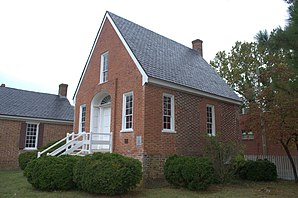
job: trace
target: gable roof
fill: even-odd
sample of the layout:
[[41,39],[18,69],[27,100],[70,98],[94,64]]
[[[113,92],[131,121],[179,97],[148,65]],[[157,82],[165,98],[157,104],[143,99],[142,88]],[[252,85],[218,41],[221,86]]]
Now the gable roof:
[[0,87],[0,116],[16,117],[20,117],[40,119],[44,119],[55,120],[60,121],[73,122],[74,112],[73,108],[69,102],[67,98],[61,97],[58,95],[43,93],[36,92],[4,87]]
[[[150,82],[172,87],[189,90],[191,92],[239,104],[241,100],[208,63],[194,50],[156,33],[110,12],[107,12],[105,16],[100,29],[95,40],[93,48],[96,44],[98,38],[100,34],[104,21],[108,18],[124,45],[135,62],[143,77],[143,83]],[[88,65],[89,60],[88,60],[83,71],[82,76]],[[74,98],[80,85],[80,81],[74,96]]]

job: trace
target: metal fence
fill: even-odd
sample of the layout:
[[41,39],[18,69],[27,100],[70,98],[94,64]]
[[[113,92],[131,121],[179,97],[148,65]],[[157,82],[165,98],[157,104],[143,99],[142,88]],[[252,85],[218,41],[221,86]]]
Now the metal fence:
[[[277,169],[278,178],[288,180],[294,180],[293,171],[292,167],[289,160],[287,156],[283,156],[265,155],[245,155],[245,158],[248,160],[254,160],[254,161],[258,159],[266,159],[272,162],[276,165]],[[295,162],[297,173],[298,171],[298,156],[293,156],[294,164]]]

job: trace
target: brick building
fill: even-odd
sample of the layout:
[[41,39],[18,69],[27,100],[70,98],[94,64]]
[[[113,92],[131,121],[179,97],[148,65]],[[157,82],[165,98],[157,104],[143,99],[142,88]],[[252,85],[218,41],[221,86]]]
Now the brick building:
[[[204,138],[207,134],[214,135],[220,132],[223,138],[239,141],[240,137],[239,128],[239,105],[241,101],[237,96],[202,57],[202,41],[198,39],[193,41],[193,49],[187,47],[118,16],[108,11],[103,20],[74,95],[75,105],[74,131],[80,132],[90,132],[92,140],[90,151],[95,152],[110,151],[138,158],[143,164],[145,183],[158,179],[163,177],[162,172],[164,161],[171,154],[188,155],[201,155],[203,151]],[[104,145],[104,140],[109,141],[111,145]],[[110,134],[110,138],[103,135]]]
[[13,169],[18,167],[18,157],[19,153],[35,150],[51,141],[63,138],[67,132],[71,132],[73,128],[73,108],[66,97],[67,91],[67,85],[62,83],[59,87],[59,94],[57,95],[28,91],[6,87],[3,83],[0,88],[0,169],[7,168]]
[[[269,135],[267,136],[264,132],[263,136],[261,131],[254,131],[250,130],[249,125],[249,115],[245,113],[244,113],[240,115],[239,120],[239,124],[240,130],[242,133],[242,143],[244,146],[244,154],[247,155],[257,155],[255,156],[261,155],[282,156],[286,156],[286,153],[282,147],[281,143],[280,143]],[[291,152],[293,156],[297,156],[295,147],[290,147],[290,152]]]

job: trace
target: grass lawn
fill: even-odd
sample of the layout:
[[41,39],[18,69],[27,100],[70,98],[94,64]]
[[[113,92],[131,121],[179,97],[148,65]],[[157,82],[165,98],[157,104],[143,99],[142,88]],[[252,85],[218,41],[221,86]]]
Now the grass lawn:
[[[184,198],[188,197],[213,198],[249,197],[253,198],[264,197],[279,197],[298,198],[298,185],[293,182],[281,181],[269,182],[267,183],[263,182],[259,183],[249,182],[240,182],[236,184],[222,185],[211,185],[207,191],[203,191],[195,192],[182,189],[177,189],[169,187],[165,188],[146,189],[138,188],[121,197],[125,198],[132,197],[140,198],[141,197],[150,197],[154,198],[156,197],[165,198],[169,197],[173,198],[175,197]],[[107,197],[105,196],[99,196],[77,191],[71,191],[61,192],[57,191],[53,192],[43,192],[35,190],[27,181],[22,171],[0,171],[0,198],[15,197],[26,197],[59,198],[67,198],[100,197]]]

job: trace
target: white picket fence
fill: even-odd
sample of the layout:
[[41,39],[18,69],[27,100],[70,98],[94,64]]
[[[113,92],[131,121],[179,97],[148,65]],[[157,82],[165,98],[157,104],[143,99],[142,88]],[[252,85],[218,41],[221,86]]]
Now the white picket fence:
[[[258,159],[266,159],[272,162],[276,165],[278,178],[288,180],[294,180],[293,171],[292,167],[289,160],[287,156],[283,156],[265,155],[245,155],[245,158],[248,160],[254,160],[254,161]],[[293,156],[294,164],[295,162],[297,173],[298,171],[298,156]]]

